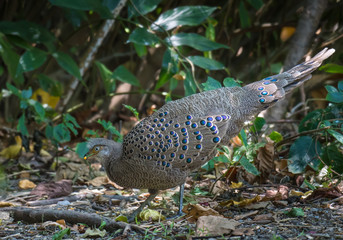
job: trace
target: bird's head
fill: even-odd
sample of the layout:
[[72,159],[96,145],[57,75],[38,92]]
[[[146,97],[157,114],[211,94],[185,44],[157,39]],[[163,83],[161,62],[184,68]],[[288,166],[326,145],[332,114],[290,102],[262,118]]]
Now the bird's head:
[[120,158],[122,153],[122,144],[116,142],[108,139],[102,138],[92,138],[87,141],[87,147],[88,151],[86,155],[84,157],[85,160],[91,157],[94,157],[100,160],[105,167],[109,164],[110,161],[114,161]]

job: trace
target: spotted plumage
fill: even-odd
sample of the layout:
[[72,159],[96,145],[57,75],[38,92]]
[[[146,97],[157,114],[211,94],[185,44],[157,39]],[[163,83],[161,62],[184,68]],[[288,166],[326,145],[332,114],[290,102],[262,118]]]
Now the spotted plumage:
[[90,152],[100,158],[110,179],[123,187],[140,188],[148,188],[151,193],[157,194],[157,190],[167,189],[184,183],[189,173],[198,168],[215,156],[218,144],[227,144],[231,138],[238,134],[244,122],[281,99],[289,92],[307,80],[311,78],[311,73],[319,67],[324,60],[333,54],[334,49],[324,49],[311,59],[283,73],[266,78],[243,87],[221,88],[192,95],[166,104],[160,109],[140,122],[126,135],[122,144],[106,139],[89,139],[88,144]]

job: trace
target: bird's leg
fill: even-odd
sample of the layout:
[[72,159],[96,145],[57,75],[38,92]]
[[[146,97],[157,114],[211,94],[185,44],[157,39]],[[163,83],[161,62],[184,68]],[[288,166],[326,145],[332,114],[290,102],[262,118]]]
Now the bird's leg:
[[158,190],[150,189],[149,190],[150,196],[132,213],[128,219],[128,222],[130,222],[134,221],[135,217],[142,211],[145,206],[150,204],[150,203],[158,194]]
[[179,197],[179,208],[178,212],[176,216],[182,216],[183,214],[182,210],[183,208],[183,202],[184,188],[184,184],[185,186],[184,182],[181,186],[180,184]]

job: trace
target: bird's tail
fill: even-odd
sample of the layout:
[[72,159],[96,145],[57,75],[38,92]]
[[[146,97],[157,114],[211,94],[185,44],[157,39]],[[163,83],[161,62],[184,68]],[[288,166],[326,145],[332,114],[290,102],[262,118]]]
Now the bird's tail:
[[281,99],[288,93],[308,80],[312,77],[311,73],[317,69],[322,63],[326,59],[332,55],[336,50],[325,48],[320,52],[309,60],[302,63],[283,73],[276,75],[268,77],[260,81],[255,82],[245,86],[244,89],[251,91],[256,92],[257,98],[262,105],[269,106],[274,103]]

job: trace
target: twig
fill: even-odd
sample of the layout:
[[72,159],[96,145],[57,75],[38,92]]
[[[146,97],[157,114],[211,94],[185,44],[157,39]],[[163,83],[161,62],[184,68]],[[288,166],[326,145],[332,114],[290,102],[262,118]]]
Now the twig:
[[[120,1],[116,7],[112,12],[113,16],[113,19],[110,19],[106,20],[95,39],[97,41],[93,41],[91,45],[88,47],[87,51],[84,56],[85,56],[83,62],[81,62],[80,71],[81,76],[83,76],[90,66],[98,50],[102,44],[104,40],[110,31],[115,22],[115,18],[119,15],[122,9],[126,4],[127,0],[120,0]],[[80,82],[80,80],[74,77],[71,84],[70,85],[69,90],[60,108],[64,111],[67,106]]]
[[14,221],[24,221],[30,223],[40,223],[46,221],[55,221],[60,219],[64,219],[67,223],[74,224],[83,223],[89,226],[95,227],[99,227],[104,220],[106,223],[104,229],[111,232],[120,229],[124,229],[129,227],[143,234],[146,230],[136,225],[132,225],[127,223],[121,222],[117,222],[109,218],[100,216],[96,214],[92,213],[86,213],[78,212],[70,210],[63,210],[41,209],[37,209],[25,208],[19,207],[21,208],[11,208],[1,209],[4,211],[9,211],[14,219]]

